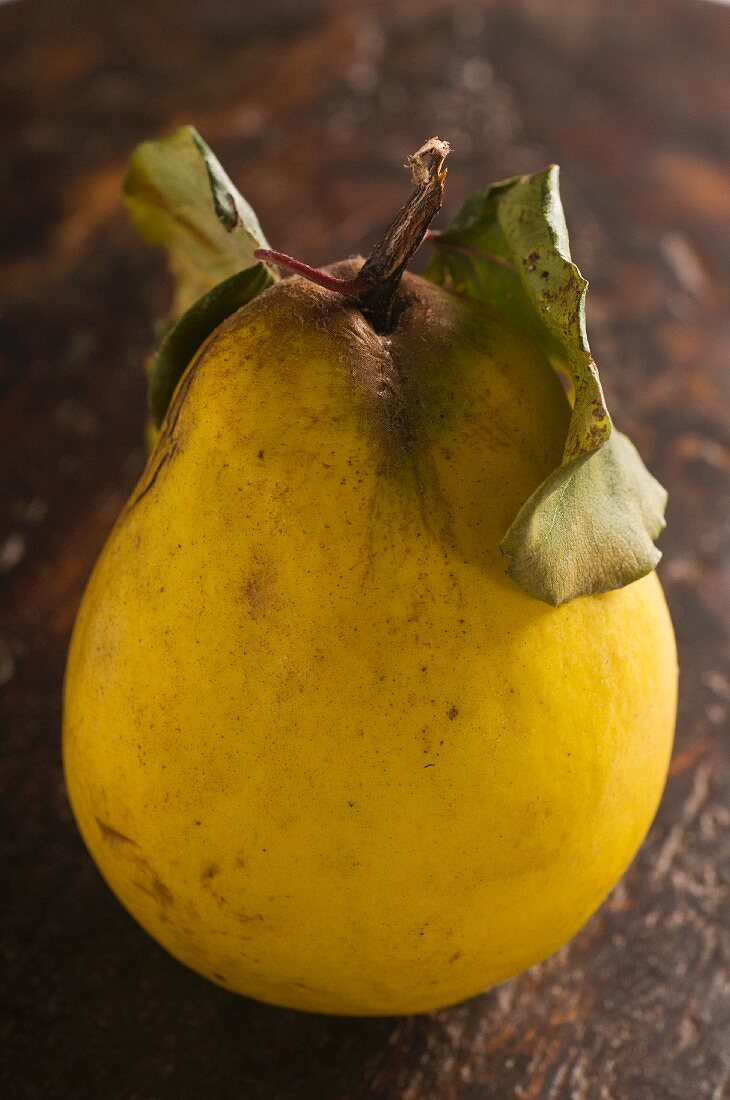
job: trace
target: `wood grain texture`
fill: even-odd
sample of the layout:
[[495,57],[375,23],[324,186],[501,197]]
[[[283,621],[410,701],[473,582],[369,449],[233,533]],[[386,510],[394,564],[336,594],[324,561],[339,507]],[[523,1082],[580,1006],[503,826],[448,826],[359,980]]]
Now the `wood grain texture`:
[[[26,0],[0,8],[0,524],[3,897],[13,899],[3,939],[3,1097],[132,1100],[209,1097],[442,1100],[721,1100],[730,1093],[728,770],[723,745],[730,706],[728,504],[730,193],[730,10],[696,1],[370,0],[355,4],[282,1]],[[305,1016],[261,1006],[212,987],[174,962],[139,930],[109,893],[82,848],[65,799],[59,757],[60,688],[70,627],[90,566],[142,466],[143,384],[140,365],[170,291],[158,257],[135,240],[122,211],[119,188],[126,158],[135,143],[185,122],[196,123],[253,204],[273,245],[318,264],[370,247],[409,190],[403,159],[434,133],[453,142],[445,216],[473,189],[501,177],[560,161],[574,255],[590,279],[589,328],[612,411],[671,493],[662,574],[678,632],[682,672],[678,740],[666,796],[650,837],[624,880],[581,934],[549,962],[464,1005],[428,1017],[356,1021]]]

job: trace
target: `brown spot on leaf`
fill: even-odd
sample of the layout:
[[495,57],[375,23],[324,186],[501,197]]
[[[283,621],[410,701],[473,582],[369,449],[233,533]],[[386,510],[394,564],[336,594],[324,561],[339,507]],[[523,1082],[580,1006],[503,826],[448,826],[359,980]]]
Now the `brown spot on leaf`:
[[457,707],[452,704],[447,711],[447,716],[450,721],[452,721],[458,716],[459,712]]

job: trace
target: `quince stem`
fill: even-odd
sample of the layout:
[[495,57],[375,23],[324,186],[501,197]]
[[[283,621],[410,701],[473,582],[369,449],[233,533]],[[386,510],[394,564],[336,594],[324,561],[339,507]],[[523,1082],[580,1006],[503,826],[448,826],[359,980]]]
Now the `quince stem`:
[[422,242],[433,218],[441,207],[446,173],[444,161],[450,150],[449,144],[434,136],[407,160],[411,169],[415,190],[385,231],[355,278],[347,280],[340,279],[280,252],[267,249],[257,249],[254,254],[259,259],[289,270],[328,290],[355,299],[359,308],[376,331],[387,334],[394,322],[394,307],[401,278],[412,257]]

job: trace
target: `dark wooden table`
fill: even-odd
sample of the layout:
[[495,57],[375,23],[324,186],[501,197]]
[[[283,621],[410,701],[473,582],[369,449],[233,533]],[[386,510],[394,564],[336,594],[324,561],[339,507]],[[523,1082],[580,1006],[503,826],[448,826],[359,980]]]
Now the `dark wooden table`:
[[[381,3],[207,0],[25,0],[0,8],[0,274],[2,353],[0,570],[4,571],[0,631],[3,735],[3,899],[13,899],[2,946],[4,1097],[105,1100],[143,1098],[510,1098],[522,1100],[719,1100],[728,1095],[728,773],[721,745],[730,702],[728,550],[728,300],[722,285],[730,270],[730,10],[697,1],[388,0]],[[464,1005],[423,1018],[356,1020],[307,1016],[258,1005],[215,988],[174,962],[135,925],[106,889],[82,847],[66,803],[59,757],[60,690],[68,634],[89,568],[142,466],[143,357],[170,290],[159,258],[133,238],[118,191],[126,158],[136,142],[190,120],[199,126],[239,182],[277,246],[319,263],[368,247],[408,191],[402,159],[433,132],[453,142],[447,206],[452,211],[475,186],[560,161],[574,254],[592,281],[588,322],[613,411],[672,494],[661,571],[677,626],[682,670],[678,739],[666,796],[648,841],[622,883],[577,939],[549,962]]]

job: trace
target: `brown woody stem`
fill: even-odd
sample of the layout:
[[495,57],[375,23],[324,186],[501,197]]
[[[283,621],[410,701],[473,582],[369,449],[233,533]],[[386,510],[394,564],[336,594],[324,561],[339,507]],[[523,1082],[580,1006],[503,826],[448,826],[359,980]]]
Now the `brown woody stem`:
[[356,299],[358,306],[378,332],[387,332],[391,326],[394,302],[404,270],[425,237],[429,224],[441,206],[446,172],[444,161],[449,151],[449,144],[433,137],[408,159],[416,186],[412,195],[389,226],[354,279],[341,280],[282,253],[265,249],[256,250],[256,257],[301,275],[324,288]]

